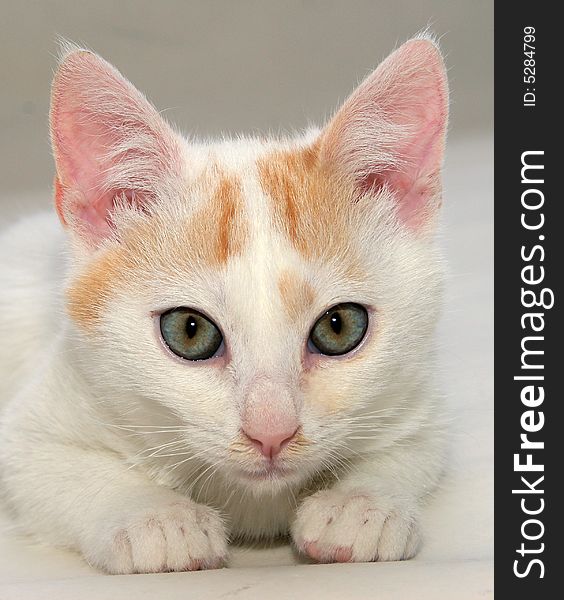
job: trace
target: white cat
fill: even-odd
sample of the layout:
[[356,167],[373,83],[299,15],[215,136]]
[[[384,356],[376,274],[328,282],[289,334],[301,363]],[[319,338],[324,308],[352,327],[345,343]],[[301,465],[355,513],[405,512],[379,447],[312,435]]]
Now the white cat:
[[441,299],[442,266],[434,234],[441,197],[440,175],[448,110],[447,82],[441,55],[432,40],[417,37],[397,49],[360,85],[325,127],[287,140],[254,138],[195,144],[176,133],[145,98],[109,64],[90,51],[66,46],[52,87],[51,132],[57,171],[54,194],[62,227],[51,214],[29,218],[8,229],[0,239],[0,392],[3,406],[0,436],[0,473],[4,498],[21,527],[41,540],[81,552],[89,563],[114,574],[220,567],[228,557],[228,540],[266,538],[289,533],[298,552],[322,562],[392,560],[413,557],[419,544],[418,517],[423,500],[435,487],[443,465],[440,395],[434,388],[433,333]]

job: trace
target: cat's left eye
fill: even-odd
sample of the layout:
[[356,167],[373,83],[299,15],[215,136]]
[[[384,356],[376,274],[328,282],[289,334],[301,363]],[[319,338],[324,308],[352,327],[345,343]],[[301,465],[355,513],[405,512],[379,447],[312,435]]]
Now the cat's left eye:
[[179,357],[192,361],[205,360],[216,356],[222,345],[223,337],[218,327],[209,318],[197,311],[186,307],[180,307],[168,311],[160,315],[160,329],[162,338],[170,350]]
[[312,328],[309,339],[309,345],[310,349],[324,355],[333,356],[346,354],[359,345],[366,333],[368,326],[368,311],[362,306],[355,303],[344,303],[332,307],[321,316]]

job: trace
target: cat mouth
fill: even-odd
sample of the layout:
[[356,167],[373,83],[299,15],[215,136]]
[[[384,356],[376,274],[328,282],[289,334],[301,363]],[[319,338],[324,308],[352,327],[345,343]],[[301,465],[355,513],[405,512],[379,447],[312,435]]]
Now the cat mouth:
[[252,470],[238,469],[238,474],[244,479],[254,481],[265,481],[282,479],[290,476],[294,474],[294,470],[288,468],[281,465],[270,464],[261,468]]

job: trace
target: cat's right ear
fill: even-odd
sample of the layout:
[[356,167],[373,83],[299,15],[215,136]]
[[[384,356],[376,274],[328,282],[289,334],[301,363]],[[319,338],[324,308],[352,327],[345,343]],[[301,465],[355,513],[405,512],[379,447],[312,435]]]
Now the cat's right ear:
[[56,164],[55,197],[57,211],[63,223],[75,231],[91,245],[95,245],[112,233],[112,214],[116,202],[124,202],[146,211],[158,195],[159,189],[181,172],[181,141],[148,100],[110,64],[92,52],[69,46],[65,48],[52,85],[50,120],[51,139]]

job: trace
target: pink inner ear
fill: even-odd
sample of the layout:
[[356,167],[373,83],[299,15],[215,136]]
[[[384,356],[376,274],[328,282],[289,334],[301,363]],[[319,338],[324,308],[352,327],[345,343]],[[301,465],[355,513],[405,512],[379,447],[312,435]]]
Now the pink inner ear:
[[383,173],[384,180],[395,190],[400,201],[398,205],[398,213],[401,219],[411,226],[416,228],[423,223],[424,218],[429,209],[428,201],[439,192],[444,140],[444,122],[440,120],[422,121],[427,124],[417,135],[413,143],[404,152],[406,156],[413,157],[413,163],[402,170],[392,170]]
[[129,205],[133,205],[138,199],[131,190],[123,190],[118,193],[111,192],[101,193],[97,195],[97,199],[91,203],[87,203],[77,208],[76,216],[85,224],[90,231],[94,231],[98,235],[105,236],[109,234],[111,230],[111,216],[113,213],[116,201],[118,198],[126,201]]
[[93,53],[78,50],[65,57],[55,77],[52,90],[51,131],[57,169],[56,204],[63,221],[95,238],[103,238],[109,234],[112,211],[117,197],[141,204],[155,197],[155,187],[163,177],[179,170],[179,150],[175,136],[151,104],[109,64]]
[[[66,114],[60,118],[59,129],[56,133],[56,142],[61,149],[58,155],[58,168],[61,178],[66,184],[59,183],[60,190],[55,200],[64,223],[68,223],[64,215],[69,210],[72,214],[72,222],[96,237],[106,237],[110,232],[110,222],[116,196],[121,195],[121,190],[115,189],[105,190],[103,172],[111,167],[111,163],[96,160],[96,156],[103,156],[111,146],[111,140],[104,138],[103,132],[96,132],[94,126],[84,127],[78,132],[71,130],[76,128],[75,119],[80,121],[83,115],[78,111],[72,114]],[[72,204],[64,204],[65,192],[70,192]]]
[[434,44],[426,40],[413,40],[405,44],[384,61],[359,87],[344,104],[324,133],[322,145],[325,158],[354,180],[361,194],[386,186],[394,192],[398,202],[398,214],[403,221],[414,227],[420,225],[433,208],[430,201],[439,193],[441,168],[448,109],[446,76],[441,56]]
[[[97,233],[108,235],[111,229],[110,220],[116,197],[111,193],[100,193],[97,197],[91,204],[78,202],[74,208],[74,216],[91,232],[99,232]],[[61,222],[66,226],[68,225],[63,206],[64,199],[67,192],[60,181],[59,177],[55,177],[54,185],[55,191],[55,206]],[[132,194],[126,192],[119,195],[133,204]]]
[[77,217],[92,230],[96,231],[99,234],[105,234],[110,227],[109,220],[111,212],[113,208],[113,200],[108,193],[98,197],[96,201],[90,204],[86,204],[77,210]]

